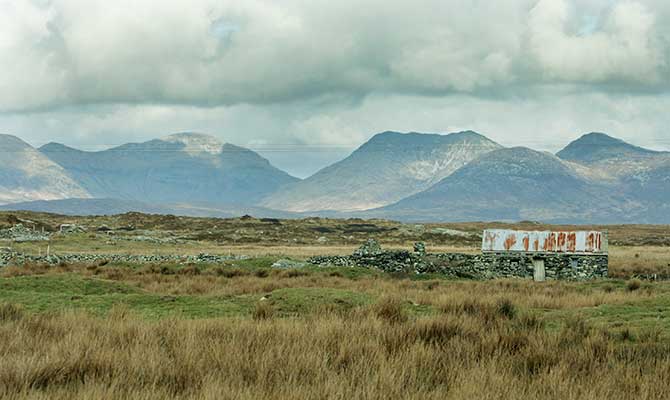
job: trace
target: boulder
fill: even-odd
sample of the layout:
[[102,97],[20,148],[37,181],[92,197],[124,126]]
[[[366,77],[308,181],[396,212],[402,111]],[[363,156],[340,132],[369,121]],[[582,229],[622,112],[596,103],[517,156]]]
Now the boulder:
[[286,269],[297,268],[304,268],[307,264],[306,262],[292,261],[294,260],[284,259],[280,259],[271,265],[272,268]]

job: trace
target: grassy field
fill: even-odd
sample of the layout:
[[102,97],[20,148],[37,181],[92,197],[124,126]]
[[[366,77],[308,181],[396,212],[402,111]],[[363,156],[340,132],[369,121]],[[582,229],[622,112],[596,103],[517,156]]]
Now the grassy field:
[[[408,247],[414,239],[426,239],[430,251],[477,252],[477,239],[434,232],[435,227],[409,227],[385,221],[368,222],[331,220],[278,222],[291,242],[267,243],[262,233],[276,221],[244,220],[204,220],[188,231],[179,219],[135,216],[106,218],[104,224],[124,226],[134,223],[133,230],[118,232],[114,238],[91,229],[85,233],[52,236],[51,252],[74,252],[151,254],[162,253],[195,254],[199,252],[245,254],[252,258],[213,265],[144,264],[108,263],[50,266],[38,264],[14,265],[0,268],[0,399],[94,399],[102,398],[215,399],[501,399],[666,399],[670,389],[670,282],[634,279],[634,274],[667,273],[670,259],[660,227],[616,227],[614,236],[626,239],[611,247],[611,279],[582,282],[534,282],[518,279],[486,281],[448,279],[432,275],[387,274],[365,268],[329,268],[271,269],[272,262],[285,257],[299,259],[318,254],[349,254],[356,246],[356,241],[373,235],[387,247]],[[19,215],[21,219],[52,227],[67,217]],[[3,244],[29,253],[43,251],[44,242],[12,243]],[[139,235],[178,238],[172,243],[130,240]],[[479,224],[436,227],[475,232]],[[243,243],[229,243],[229,233],[246,238]],[[375,232],[344,234],[352,227]],[[81,222],[96,227],[102,220],[90,219]]]
[[222,266],[132,265],[76,265],[53,267],[34,265],[4,268],[0,280],[0,398],[182,398],[205,399],[236,398],[385,398],[575,398],[665,398],[670,390],[670,283],[606,280],[582,283],[552,282],[541,284],[519,280],[479,281],[453,281],[430,277],[391,276],[365,269],[338,268],[291,270],[271,270],[272,258],[259,258]]

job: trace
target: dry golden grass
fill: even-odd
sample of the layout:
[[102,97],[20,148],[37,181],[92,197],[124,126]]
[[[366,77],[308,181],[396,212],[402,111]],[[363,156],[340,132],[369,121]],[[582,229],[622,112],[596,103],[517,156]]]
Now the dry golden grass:
[[666,399],[670,389],[670,344],[651,331],[630,342],[631,336],[593,328],[584,321],[576,318],[554,333],[547,332],[541,320],[531,315],[516,312],[516,305],[508,300],[491,305],[475,300],[459,305],[445,303],[438,315],[418,319],[406,316],[399,300],[387,297],[380,303],[339,314],[321,311],[299,319],[277,319],[268,310],[258,311],[258,319],[142,321],[123,308],[114,309],[104,320],[75,313],[29,316],[13,310],[8,318],[0,320],[0,397],[4,399],[108,399],[128,398],[161,399],[499,399]]
[[670,248],[666,247],[644,246],[637,246],[633,247],[615,247],[610,250],[610,276],[625,278],[638,274],[658,274],[663,279],[670,279]]
[[[176,299],[182,296],[203,296],[211,300],[249,295],[254,301],[248,314],[216,319],[165,318],[147,321],[127,305],[116,305],[102,317],[75,310],[28,312],[28,305],[0,304],[0,399],[96,399],[100,398],[187,399],[473,399],[602,399],[606,398],[665,399],[670,389],[670,344],[667,327],[647,315],[656,308],[668,306],[668,285],[639,282],[548,282],[541,284],[523,280],[463,281],[397,279],[376,273],[348,276],[348,269],[304,270],[274,270],[260,267],[226,266],[219,267],[152,265],[137,268],[109,265],[63,265],[52,267],[37,264],[2,269],[3,280],[81,276],[131,285],[143,293]],[[338,289],[373,300],[350,308],[327,302],[301,306],[300,299],[289,299],[297,312],[283,318],[274,291],[285,289]],[[647,318],[644,324],[607,323],[588,312],[594,310],[617,317],[617,313],[598,306],[634,309]],[[34,292],[47,300],[52,293]],[[84,301],[78,295],[72,301]]]

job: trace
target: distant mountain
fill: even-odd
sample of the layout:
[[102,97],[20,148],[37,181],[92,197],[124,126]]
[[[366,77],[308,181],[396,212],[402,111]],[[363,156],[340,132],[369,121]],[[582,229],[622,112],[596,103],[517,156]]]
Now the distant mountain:
[[70,177],[65,170],[28,144],[15,136],[7,135],[0,135],[0,204],[41,199],[46,200],[73,197],[90,197],[89,193]]
[[329,210],[363,210],[386,205],[426,189],[476,158],[491,151],[501,148],[498,144],[475,132],[468,131],[448,135],[388,132],[378,134],[360,147],[347,158],[320,171],[305,180],[286,186],[267,197],[262,204],[267,207],[298,212]]
[[266,160],[253,151],[229,144],[224,144],[211,136],[192,133],[181,133],[141,143],[131,143],[100,152],[85,152],[55,143],[50,143],[40,148],[41,152],[66,170],[88,193],[97,198],[113,198],[161,204],[185,202],[190,203],[204,202],[216,204],[254,204],[283,185],[297,181],[297,179],[274,167]]
[[64,215],[78,215],[82,216],[93,215],[114,215],[129,212],[140,212],[148,214],[167,214],[202,217],[213,217],[224,218],[237,217],[248,214],[257,217],[290,218],[299,216],[291,213],[265,209],[256,207],[245,207],[233,205],[179,204],[164,204],[158,205],[145,203],[137,201],[101,198],[77,199],[78,198],[44,201],[34,201],[0,205],[0,211],[26,211],[45,212]]
[[63,215],[112,215],[135,211],[150,214],[170,214],[172,210],[167,207],[152,205],[140,202],[128,200],[105,199],[91,198],[87,199],[73,198],[68,199],[54,200],[41,200],[8,204],[0,206],[0,210],[7,211],[26,211],[45,212]]
[[658,152],[635,146],[602,133],[589,133],[574,141],[557,153],[558,157],[564,160],[582,163],[594,163],[616,159],[644,159],[667,153]]
[[583,136],[556,154],[561,158],[589,168],[593,172],[597,173],[615,187],[617,192],[625,195],[637,203],[636,210],[630,212],[636,221],[657,222],[670,222],[670,153],[655,151],[636,146],[600,133],[592,133]]
[[312,216],[347,217],[378,217],[409,221],[530,220],[561,223],[670,223],[670,153],[645,149],[601,133],[590,133],[574,141],[555,155],[524,148],[507,149],[475,132],[467,131],[447,135],[387,132],[377,134],[346,158],[301,181],[276,168],[255,152],[201,134],[181,133],[141,143],[131,143],[100,152],[85,152],[52,142],[37,150],[16,137],[0,134],[0,203],[3,210],[29,210],[84,215],[124,213],[130,211],[195,216],[228,217],[244,215],[285,218]]
[[409,197],[389,206],[369,212],[370,216],[381,216],[404,220],[441,221],[496,220],[534,220],[550,222],[584,222],[626,221],[625,209],[628,201],[617,194],[610,186],[593,181],[578,170],[553,155],[524,148],[511,148],[498,150],[487,154],[463,167],[427,190]]

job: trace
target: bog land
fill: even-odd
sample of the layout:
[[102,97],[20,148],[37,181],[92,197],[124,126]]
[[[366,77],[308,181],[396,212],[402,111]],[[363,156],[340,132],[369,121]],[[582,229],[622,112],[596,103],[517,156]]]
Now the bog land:
[[[13,254],[42,255],[85,254],[110,255],[91,262],[42,263],[13,260],[0,267],[0,398],[59,398],[270,399],[282,398],[445,399],[498,398],[559,399],[639,398],[664,399],[670,391],[670,280],[670,226],[631,225],[590,227],[548,226],[531,222],[516,223],[404,224],[381,220],[307,218],[299,220],[260,219],[248,216],[232,219],[193,218],[132,213],[102,217],[76,217],[24,212],[0,212],[0,251]],[[610,278],[581,282],[557,281],[538,283],[520,279],[480,280],[456,279],[430,274],[384,273],[375,269],[355,267],[320,267],[303,263],[309,256],[348,254],[371,237],[386,247],[409,249],[415,241],[425,241],[428,251],[478,252],[484,227],[501,227],[528,230],[555,229],[607,229],[610,240]],[[203,254],[223,257],[218,262],[136,262],[112,260],[112,255],[157,256],[162,255],[195,256]],[[287,267],[277,268],[277,260],[290,260]]]

